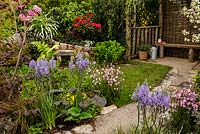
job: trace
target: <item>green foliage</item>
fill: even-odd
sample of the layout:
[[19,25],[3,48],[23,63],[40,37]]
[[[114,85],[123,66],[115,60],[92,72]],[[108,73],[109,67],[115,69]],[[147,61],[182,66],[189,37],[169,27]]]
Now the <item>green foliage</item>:
[[55,127],[55,123],[57,116],[58,113],[57,112],[56,105],[54,104],[54,100],[52,95],[45,95],[41,96],[38,103],[38,107],[40,110],[40,117],[44,123],[46,129],[50,129],[50,130],[54,128]]
[[172,111],[170,119],[168,125],[167,129],[173,131],[177,132],[181,132],[181,134],[186,134],[194,131],[195,123],[195,117],[191,110],[186,109],[181,107],[177,107],[176,109],[175,107],[175,111]]
[[195,89],[199,95],[200,93],[200,70],[198,70],[196,76],[194,77],[195,85]]
[[63,41],[72,41],[71,32],[70,34],[68,30],[71,29],[73,21],[76,18],[74,17],[80,16],[93,12],[91,4],[85,1],[79,0],[45,0],[35,0],[31,2],[31,5],[37,4],[37,5],[41,6],[45,14],[46,13],[53,18],[52,19],[58,22],[59,22],[58,35],[56,38]]
[[1,15],[0,20],[1,24],[0,25],[0,40],[2,40],[12,35],[15,31],[15,25],[14,21],[15,21],[12,13],[9,8],[8,3],[4,5],[7,5],[6,8],[3,9],[3,1],[2,3],[2,9],[0,9],[0,17]]
[[92,104],[88,106],[85,110],[85,112],[90,113],[91,114],[93,118],[97,116],[97,114],[98,116],[101,110],[102,109],[94,104]]
[[89,113],[81,111],[81,109],[77,107],[71,107],[71,108],[67,110],[67,111],[69,115],[70,116],[66,118],[65,121],[73,121],[80,122],[80,120],[82,120],[92,118],[92,115]]
[[116,40],[124,45],[125,43],[125,4],[125,0],[93,0],[93,7],[95,15],[97,16],[96,21],[102,24],[102,31],[99,35],[99,37],[98,41],[109,40]]
[[154,25],[158,25],[159,17],[158,18],[159,14],[159,4],[158,0],[141,0],[143,1],[138,1],[137,8],[136,13],[137,11],[136,17],[137,15],[136,21],[137,21],[136,25],[139,26],[145,26]]
[[137,49],[139,51],[149,51],[151,47],[150,45],[142,45],[142,44],[138,46]]
[[57,34],[58,28],[59,27],[58,22],[53,20],[52,18],[47,16],[48,15],[40,15],[38,16],[33,18],[31,24],[28,28],[28,31],[32,33],[35,38],[40,39],[53,39],[53,37]]
[[43,133],[42,129],[43,131],[43,125],[40,123],[39,123],[35,125],[31,125],[28,129],[28,134],[42,134]]
[[55,45],[50,48],[49,45],[44,42],[36,41],[35,42],[31,42],[31,44],[35,46],[40,54],[40,55],[38,59],[47,58],[45,59],[50,59],[56,55],[57,54],[54,50],[58,48],[58,45]]
[[114,40],[114,41],[109,40],[111,41],[107,41],[101,42],[96,43],[96,47],[94,49],[95,55],[95,59],[96,57],[97,62],[102,63],[107,63],[114,62],[118,61],[121,57],[125,49],[124,47],[120,45],[121,44]]

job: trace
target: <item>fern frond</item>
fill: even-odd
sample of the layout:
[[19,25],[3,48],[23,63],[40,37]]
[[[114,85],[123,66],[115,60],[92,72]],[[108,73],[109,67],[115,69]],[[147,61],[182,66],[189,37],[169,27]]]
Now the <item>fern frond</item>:
[[57,54],[54,50],[60,45],[55,45],[51,47],[49,47],[49,45],[44,42],[37,41],[30,43],[35,46],[40,54],[39,58],[37,59],[41,59],[44,58],[49,59],[56,55]]

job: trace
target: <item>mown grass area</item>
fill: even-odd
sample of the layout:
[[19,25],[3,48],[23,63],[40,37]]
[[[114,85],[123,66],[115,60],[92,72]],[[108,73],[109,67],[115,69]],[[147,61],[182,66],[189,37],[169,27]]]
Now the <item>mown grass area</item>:
[[124,80],[123,86],[123,90],[121,95],[119,99],[115,101],[115,104],[119,107],[127,104],[131,102],[131,96],[136,87],[139,81],[140,84],[147,80],[148,84],[150,87],[154,87],[159,85],[161,81],[165,76],[171,68],[172,67],[157,64],[153,64],[149,63],[136,61],[133,60],[128,63],[130,64],[124,64],[118,65],[122,68],[121,69],[124,74],[125,82]]

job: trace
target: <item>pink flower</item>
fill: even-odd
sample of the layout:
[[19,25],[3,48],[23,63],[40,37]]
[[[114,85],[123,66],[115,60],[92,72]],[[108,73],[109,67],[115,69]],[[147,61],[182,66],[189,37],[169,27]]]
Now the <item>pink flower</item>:
[[76,28],[80,27],[78,23],[77,23],[72,26]]
[[34,11],[38,13],[42,12],[42,9],[36,5],[34,5],[33,8]]
[[18,10],[22,10],[24,7],[24,5],[19,4],[18,6]]
[[25,21],[26,16],[23,14],[21,14],[20,13],[19,18],[21,21]]
[[38,16],[38,14],[31,10],[28,10],[28,15],[31,16]]
[[30,22],[32,18],[32,16],[26,16],[25,18],[25,22]]

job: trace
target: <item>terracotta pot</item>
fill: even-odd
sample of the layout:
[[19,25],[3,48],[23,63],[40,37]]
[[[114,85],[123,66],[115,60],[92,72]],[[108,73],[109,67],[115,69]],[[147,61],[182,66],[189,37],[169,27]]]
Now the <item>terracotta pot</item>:
[[148,56],[148,52],[146,51],[139,51],[139,59],[142,60],[147,60]]

